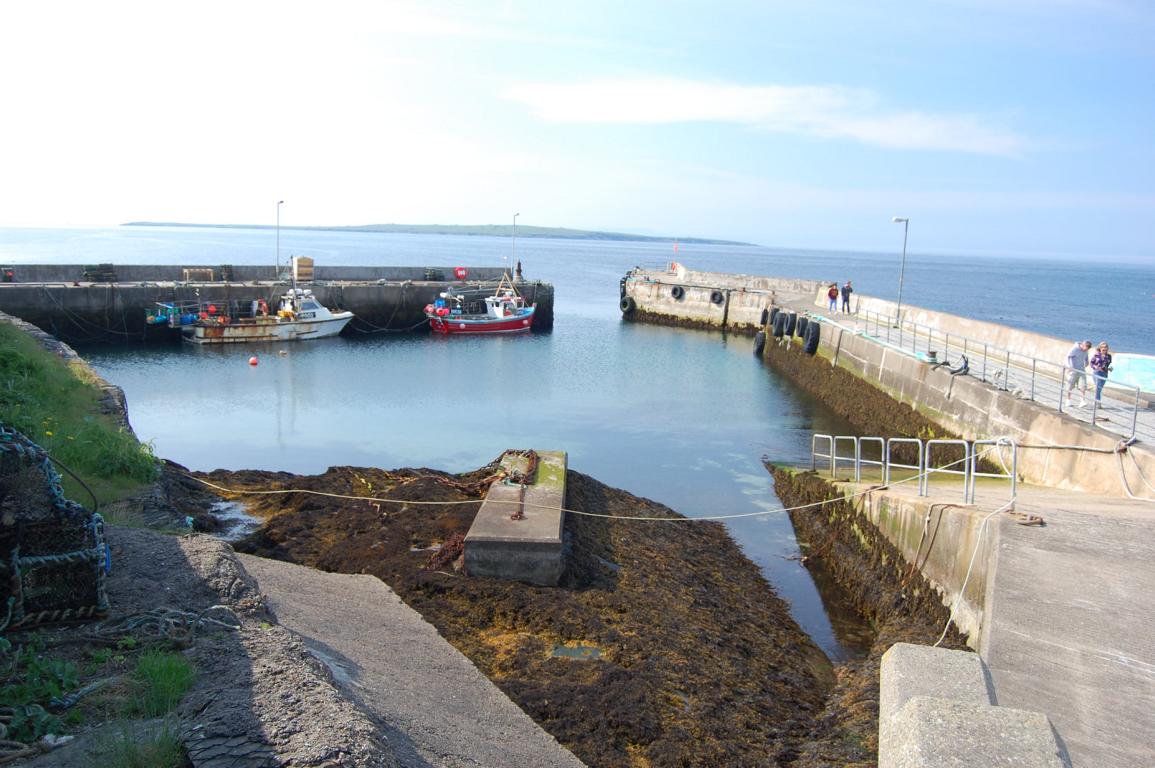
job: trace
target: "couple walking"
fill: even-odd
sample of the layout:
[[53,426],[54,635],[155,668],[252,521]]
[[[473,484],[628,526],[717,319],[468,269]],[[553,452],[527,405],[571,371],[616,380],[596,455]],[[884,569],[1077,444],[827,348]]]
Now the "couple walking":
[[[850,295],[854,292],[850,281],[848,279],[841,289],[842,309],[843,313],[850,313]],[[829,303],[828,311],[835,314],[840,292],[836,283],[831,283],[828,290],[827,295]]]
[[1068,404],[1070,405],[1076,386],[1080,389],[1082,398],[1081,407],[1087,407],[1086,393],[1087,385],[1085,369],[1090,364],[1095,385],[1095,401],[1100,403],[1102,391],[1112,367],[1112,358],[1107,341],[1101,341],[1094,355],[1087,359],[1093,342],[1086,340],[1075,344],[1068,354],[1067,360],[1068,376]]

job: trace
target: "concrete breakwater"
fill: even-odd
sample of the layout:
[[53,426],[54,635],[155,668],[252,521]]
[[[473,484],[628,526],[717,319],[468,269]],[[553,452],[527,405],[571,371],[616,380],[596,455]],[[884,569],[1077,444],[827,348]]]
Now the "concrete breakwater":
[[[222,306],[248,307],[253,300],[263,299],[273,306],[287,285],[286,279],[277,280],[272,266],[235,266],[211,268],[183,265],[115,265],[112,272],[96,272],[79,265],[21,265],[12,282],[0,283],[0,310],[21,318],[67,341],[86,341],[102,338],[131,337],[157,339],[172,337],[169,327],[149,325],[145,318],[158,302],[214,302]],[[468,267],[466,280],[454,280],[454,267],[366,267],[316,266],[311,283],[306,283],[323,305],[353,311],[356,316],[351,328],[367,332],[415,329],[425,320],[423,308],[449,287],[491,291],[502,273],[502,268]],[[534,330],[550,330],[553,324],[553,286],[542,281],[517,281],[516,285],[529,302],[537,304]]]

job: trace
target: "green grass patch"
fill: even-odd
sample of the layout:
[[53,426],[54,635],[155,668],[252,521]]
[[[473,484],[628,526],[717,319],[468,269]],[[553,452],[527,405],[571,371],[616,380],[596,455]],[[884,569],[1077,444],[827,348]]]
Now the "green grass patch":
[[147,728],[126,723],[121,725],[115,736],[100,743],[98,750],[100,754],[99,765],[105,768],[180,768],[189,764],[179,737],[179,729],[174,722],[166,721],[160,728]]
[[16,710],[8,727],[7,739],[31,743],[48,733],[61,733],[64,727],[60,718],[46,711],[51,699],[65,694],[78,687],[79,677],[76,665],[69,661],[43,655],[39,636],[34,635],[31,640],[16,648],[4,638],[0,638],[0,668],[5,676],[0,680],[0,702]]
[[[121,498],[154,481],[158,474],[158,464],[151,445],[141,443],[100,411],[101,392],[82,368],[69,365],[20,329],[0,322],[0,413],[4,424],[23,433],[83,479],[102,503]],[[80,484],[61,470],[66,496],[84,504],[91,504],[91,500]]]
[[191,686],[195,678],[195,670],[189,661],[181,654],[152,649],[142,652],[132,676],[138,688],[138,694],[131,703],[127,714],[157,717],[165,715],[172,711]]

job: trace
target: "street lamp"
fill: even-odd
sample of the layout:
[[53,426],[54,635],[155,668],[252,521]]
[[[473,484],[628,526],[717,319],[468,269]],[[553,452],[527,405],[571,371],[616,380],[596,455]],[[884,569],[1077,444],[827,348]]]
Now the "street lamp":
[[904,223],[904,234],[902,256],[900,271],[898,298],[896,308],[896,320],[901,328],[901,306],[906,254],[907,238],[909,223],[909,218],[895,216],[891,219],[893,223]]
[[274,276],[274,283],[279,279],[279,241],[280,219],[280,207],[285,201],[281,200],[277,202],[276,215],[276,272]]
[[512,264],[516,264],[516,231],[517,219],[520,214],[516,212],[513,216],[512,245],[512,258],[511,260]]

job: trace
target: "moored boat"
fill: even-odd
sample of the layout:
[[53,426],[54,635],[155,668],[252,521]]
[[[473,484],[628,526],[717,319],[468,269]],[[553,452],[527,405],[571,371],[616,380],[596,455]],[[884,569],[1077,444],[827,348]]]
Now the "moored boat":
[[462,292],[452,290],[441,293],[439,298],[432,304],[426,305],[425,313],[433,332],[449,335],[472,334],[506,334],[529,332],[532,327],[536,306],[527,304],[506,274],[502,279],[493,295],[485,296],[481,302],[469,301]]
[[282,297],[276,312],[270,314],[263,301],[253,301],[246,312],[238,306],[218,307],[213,303],[200,303],[191,305],[161,304],[150,322],[166,321],[172,327],[179,327],[185,340],[199,344],[280,341],[290,341],[321,338],[338,335],[354,315],[348,311],[333,311],[319,303],[310,289],[290,288]]

